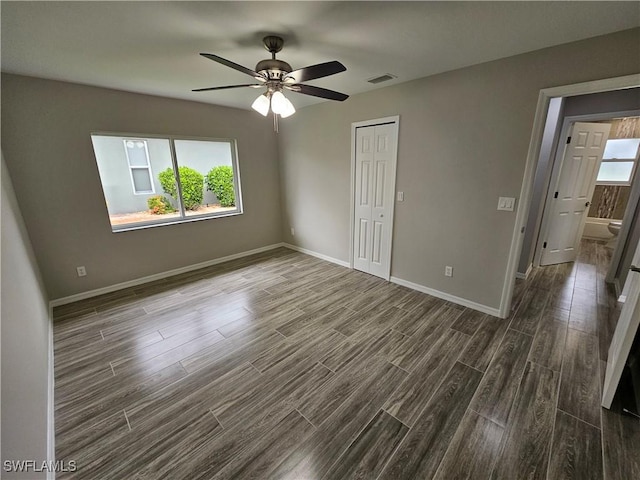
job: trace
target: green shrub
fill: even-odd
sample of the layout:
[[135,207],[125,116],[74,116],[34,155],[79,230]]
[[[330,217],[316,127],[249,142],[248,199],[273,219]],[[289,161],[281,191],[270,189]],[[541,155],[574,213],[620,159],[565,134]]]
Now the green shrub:
[[161,215],[163,214],[175,212],[176,210],[171,204],[168,198],[163,196],[157,195],[148,198],[147,201],[148,207],[152,214]]
[[158,176],[161,185],[165,193],[177,200],[177,189],[175,176],[172,168],[168,168],[165,170],[160,172]]
[[206,182],[207,190],[212,191],[216,196],[222,207],[230,207],[235,206],[235,196],[233,178],[233,169],[229,166],[218,166],[209,171],[206,177]]
[[[195,170],[186,166],[182,166],[178,168],[181,184],[183,201],[185,209],[190,210],[196,210],[202,204],[204,192],[203,193],[204,178],[202,174]],[[177,200],[178,198],[176,181],[173,170],[174,169],[169,168],[159,173],[159,180],[164,192]]]

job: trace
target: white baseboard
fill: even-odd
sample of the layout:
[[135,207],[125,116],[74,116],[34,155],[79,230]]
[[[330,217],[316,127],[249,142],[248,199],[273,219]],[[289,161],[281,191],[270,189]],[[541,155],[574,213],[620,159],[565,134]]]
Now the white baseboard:
[[98,296],[147,283],[180,274],[204,268],[222,263],[271,250],[288,245],[282,243],[278,243],[263,247],[222,257],[191,265],[143,277],[101,288],[52,300],[50,306],[55,307]]
[[[53,308],[50,303],[48,311],[48,389],[47,422],[47,459],[50,465],[54,464],[55,460],[55,421],[54,384],[55,380],[54,367],[54,361]],[[47,480],[55,480],[55,469],[50,469],[47,473]]]
[[[109,286],[53,300],[49,303],[51,308],[86,299],[151,282],[157,280],[211,266],[232,260],[283,247],[321,259],[351,269],[349,262],[344,261],[288,243],[278,243],[239,253],[151,275]],[[495,308],[484,305],[421,285],[393,276],[389,279],[393,283],[407,287],[475,310],[495,316],[499,316],[499,310]],[[51,345],[51,358],[54,350]],[[51,390],[53,387],[53,380],[51,380]],[[50,367],[53,368],[53,360]]]
[[494,316],[499,317],[499,309],[491,307],[481,304],[459,297],[443,292],[396,277],[392,276],[390,281],[399,285],[428,294],[435,297],[466,307]]
[[330,262],[347,268],[351,267],[349,263],[332,257],[309,250],[298,246],[286,243],[282,243],[283,246],[292,250],[296,251]]
[[516,278],[521,279],[527,279],[531,272],[533,267],[533,264],[529,264],[529,265],[525,273],[517,272],[516,273]]
[[[473,309],[494,316],[499,317],[499,309],[480,304],[472,301],[436,290],[393,276],[389,279],[393,283],[434,296],[435,297],[455,303],[459,305]],[[284,243],[283,246],[290,249],[348,268],[351,268],[349,262],[342,261],[292,244]]]

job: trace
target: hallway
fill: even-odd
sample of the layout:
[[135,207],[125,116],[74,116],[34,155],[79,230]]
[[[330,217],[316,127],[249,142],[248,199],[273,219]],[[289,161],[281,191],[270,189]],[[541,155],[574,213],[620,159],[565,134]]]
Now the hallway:
[[[548,478],[604,478],[610,480],[640,478],[640,421],[621,413],[621,408],[616,398],[611,410],[600,408],[600,402],[609,345],[615,329],[621,306],[604,281],[613,251],[603,242],[584,240],[576,262],[535,268],[526,280],[517,280],[512,310],[516,312],[511,328],[535,335],[528,359],[560,372],[560,380]],[[543,311],[537,331],[533,321],[530,330],[526,319],[533,319],[538,311]],[[582,451],[573,450],[572,445],[585,447]]]

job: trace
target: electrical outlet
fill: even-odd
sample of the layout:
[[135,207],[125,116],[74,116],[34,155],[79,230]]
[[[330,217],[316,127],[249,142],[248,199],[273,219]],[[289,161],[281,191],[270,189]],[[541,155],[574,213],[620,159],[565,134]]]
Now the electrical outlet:
[[85,266],[78,266],[77,269],[77,273],[78,277],[83,277],[87,275],[86,269]]
[[454,276],[453,275],[453,267],[451,266],[445,266],[445,276],[450,277]]
[[295,236],[295,230],[292,226],[291,228],[291,235],[294,236]]

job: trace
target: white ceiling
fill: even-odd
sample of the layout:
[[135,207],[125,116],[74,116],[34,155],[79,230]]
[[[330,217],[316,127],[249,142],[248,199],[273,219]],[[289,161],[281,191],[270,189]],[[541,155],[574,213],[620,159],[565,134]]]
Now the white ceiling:
[[[199,56],[199,52],[213,53],[253,69],[258,61],[270,57],[260,43],[264,34],[281,34],[287,43],[277,57],[290,63],[294,69],[331,60],[339,60],[348,68],[346,72],[308,83],[344,92],[350,95],[462,67],[612,32],[640,26],[640,2],[428,2],[424,1],[328,2],[1,2],[1,71],[249,109],[257,93],[250,88],[212,92],[194,93],[190,89],[251,82],[250,77]],[[322,101],[318,98],[291,93],[289,97],[297,108]],[[377,85],[368,84],[366,80],[386,73],[396,75],[397,79]]]

